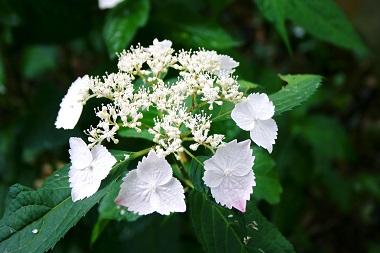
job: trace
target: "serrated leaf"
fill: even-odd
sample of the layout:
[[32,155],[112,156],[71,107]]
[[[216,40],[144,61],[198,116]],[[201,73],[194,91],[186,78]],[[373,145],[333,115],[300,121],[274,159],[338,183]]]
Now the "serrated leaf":
[[230,253],[260,253],[265,252],[288,253],[295,253],[294,248],[268,220],[264,217],[256,207],[256,203],[252,200],[248,202],[246,213],[242,214],[222,207],[207,199],[205,195],[194,190],[189,197],[190,216],[198,238],[204,249],[208,253],[218,253],[223,252]]
[[284,112],[292,109],[308,99],[317,89],[320,85],[323,77],[316,75],[312,75],[304,74],[302,75],[280,75],[280,78],[288,83],[288,84],[279,91],[269,96],[271,101],[275,104],[275,114],[278,115]]
[[123,2],[116,7],[111,10],[107,16],[103,31],[103,36],[109,53],[111,57],[115,57],[115,53],[120,52],[127,47],[132,40],[138,29],[146,24],[149,16],[150,5],[149,0],[141,0],[137,1],[127,1]]
[[266,19],[271,22],[272,22],[283,39],[287,46],[289,42],[285,26],[285,20],[291,20],[296,24],[302,27],[311,34],[320,39],[334,44],[341,47],[353,50],[360,53],[365,53],[367,50],[361,39],[358,35],[345,15],[333,0],[256,0],[256,3]]
[[19,185],[12,186],[10,190],[10,200],[4,215],[0,222],[0,252],[24,253],[32,253],[45,252],[54,246],[66,233],[71,228],[100,200],[107,191],[109,186],[103,188],[91,197],[76,203],[72,203],[68,178],[68,169],[67,167],[54,174],[44,187],[37,190],[33,190]]
[[259,148],[255,148],[254,151],[255,158],[255,162],[253,168],[255,175],[256,180],[256,185],[253,191],[253,196],[257,199],[263,199],[271,204],[275,204],[280,202],[280,198],[282,191],[282,187],[279,181],[277,173],[275,169],[275,163],[268,153]]
[[73,203],[71,199],[70,189],[68,179],[69,166],[65,166],[64,168],[57,171],[47,179],[42,187],[36,190],[20,185],[15,185],[10,188],[6,210],[0,222],[0,252],[24,253],[42,253],[52,248],[67,232],[72,227],[111,189],[115,183],[114,181],[120,174],[120,170],[125,163],[121,162],[116,165],[104,184],[105,186],[92,196],[83,200]]
[[259,9],[266,19],[274,24],[275,27],[282,38],[285,44],[290,51],[290,44],[285,25],[286,13],[286,1],[288,0],[256,0],[256,3]]
[[233,37],[222,28],[216,25],[203,25],[184,25],[180,26],[180,31],[175,32],[176,39],[180,40],[183,43],[191,47],[203,47],[209,49],[213,49],[220,50],[233,48],[239,46],[241,43],[241,41]]
[[291,0],[287,2],[287,17],[295,23],[303,27],[307,31],[319,39],[329,42],[341,47],[353,50],[360,53],[363,53],[367,51],[366,47],[343,12],[333,0],[312,0],[307,1],[303,0]]

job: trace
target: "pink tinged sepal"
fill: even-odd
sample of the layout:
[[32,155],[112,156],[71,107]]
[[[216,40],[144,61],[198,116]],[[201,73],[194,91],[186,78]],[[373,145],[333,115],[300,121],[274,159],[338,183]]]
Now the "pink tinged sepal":
[[242,199],[236,201],[232,204],[232,208],[233,207],[243,213],[246,211],[246,200]]
[[204,162],[205,172],[203,178],[205,185],[211,188],[211,193],[216,202],[230,209],[233,207],[243,212],[245,209],[245,201],[249,200],[255,184],[255,178],[252,169],[254,162],[254,157],[250,148],[250,139],[239,143],[235,140],[234,140],[219,148],[216,152],[214,156]]

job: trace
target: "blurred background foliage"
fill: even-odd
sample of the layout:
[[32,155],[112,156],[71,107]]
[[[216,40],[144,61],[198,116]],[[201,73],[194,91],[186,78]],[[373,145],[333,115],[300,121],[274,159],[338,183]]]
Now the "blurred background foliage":
[[[265,214],[293,244],[298,252],[361,252],[380,253],[380,160],[379,77],[380,27],[379,16],[380,2],[375,0],[304,1],[298,0],[192,0],[127,0],[110,10],[99,10],[96,0],[0,0],[0,217],[4,207],[3,203],[9,186],[17,182],[38,188],[45,178],[68,161],[68,137],[83,135],[82,131],[94,120],[93,108],[97,104],[89,102],[85,109],[86,117],[82,117],[77,130],[61,131],[54,129],[54,123],[60,101],[72,81],[85,74],[97,75],[115,70],[115,53],[137,42],[147,46],[154,38],[173,40],[175,48],[194,48],[203,47],[233,56],[240,64],[237,73],[241,79],[253,82],[244,84],[269,93],[279,90],[283,84],[277,73],[311,73],[323,75],[324,81],[318,92],[304,106],[276,118],[280,125],[279,137],[273,153],[274,162],[266,165],[260,176],[267,182],[267,188],[257,189],[257,195],[267,192],[259,203],[260,208]],[[99,214],[94,207],[91,212],[58,243],[52,252],[105,252],[111,249],[115,252],[202,252],[202,248],[196,239],[187,214],[173,215],[166,218],[154,215],[138,219],[139,222],[109,221],[108,227],[101,225],[102,235],[90,246],[91,232]],[[215,126],[228,128],[228,138],[244,135],[228,121]],[[122,143],[126,149],[138,150],[144,141],[134,139]]]

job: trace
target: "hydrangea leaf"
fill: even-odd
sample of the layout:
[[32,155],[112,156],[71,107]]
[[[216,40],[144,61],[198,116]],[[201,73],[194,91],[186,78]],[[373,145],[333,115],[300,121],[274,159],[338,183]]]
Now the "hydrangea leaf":
[[288,83],[288,84],[279,91],[269,96],[271,101],[275,104],[275,114],[278,115],[284,112],[292,109],[308,99],[317,89],[320,85],[323,77],[316,75],[303,74],[301,75],[280,75],[280,78]]
[[288,47],[289,49],[289,41],[286,30],[285,23],[286,20],[290,20],[304,29],[314,36],[320,39],[334,44],[341,47],[353,50],[360,53],[364,53],[367,51],[366,47],[356,32],[343,12],[333,0],[303,1],[305,0],[256,0],[256,3],[260,10],[268,21],[272,22]]
[[211,49],[220,50],[233,48],[238,46],[242,43],[240,41],[234,38],[222,28],[216,25],[206,25],[184,25],[180,26],[179,31],[175,31],[176,40],[177,39],[183,43],[191,47],[203,47],[207,49]]
[[72,227],[108,192],[113,188],[115,184],[114,180],[119,176],[125,162],[121,162],[116,165],[104,184],[105,186],[92,196],[83,200],[73,203],[71,197],[68,176],[69,166],[66,166],[53,174],[47,179],[42,187],[36,190],[17,184],[10,188],[7,204],[4,214],[0,221],[0,252],[35,253],[45,252],[53,247],[67,232]]
[[255,159],[255,163],[253,167],[256,179],[256,185],[253,191],[253,196],[257,199],[263,199],[269,203],[274,204],[279,203],[282,191],[282,187],[279,181],[277,173],[275,169],[275,163],[268,153],[263,150],[259,148],[254,148]]
[[249,253],[271,252],[282,253],[295,253],[293,246],[284,238],[274,225],[269,222],[260,212],[257,208],[254,200],[248,202],[246,213],[237,212],[221,207],[210,200],[203,194],[193,190],[189,197],[189,202],[190,214],[192,222],[199,240],[207,253],[231,252]]
[[256,0],[256,3],[259,9],[264,16],[269,21],[273,23],[288,49],[290,50],[290,45],[288,35],[286,29],[285,23],[286,15],[286,5],[287,0]]
[[120,4],[116,7],[111,10],[107,16],[103,31],[103,36],[110,55],[111,57],[115,57],[115,53],[120,52],[128,46],[131,41],[139,28],[145,25],[148,19],[150,7],[149,0],[142,0],[138,1],[125,1]]
[[89,198],[74,204],[71,199],[70,190],[67,173],[68,173],[68,166],[54,173],[43,187],[37,190],[33,190],[17,184],[11,187],[9,193],[9,201],[3,217],[0,221],[0,252],[16,252],[20,253],[24,252],[31,253],[44,252],[50,249],[64,236],[66,232],[78,222],[103,196],[107,191],[109,187],[105,187]]

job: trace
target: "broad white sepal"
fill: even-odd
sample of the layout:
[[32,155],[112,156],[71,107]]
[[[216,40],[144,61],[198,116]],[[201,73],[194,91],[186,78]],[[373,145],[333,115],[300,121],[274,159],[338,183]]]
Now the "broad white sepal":
[[142,159],[142,161],[138,163],[137,168],[131,171],[125,176],[119,193],[115,201],[119,205],[125,206],[128,210],[141,215],[146,215],[155,212],[157,212],[163,215],[168,215],[172,212],[185,212],[186,210],[184,190],[179,180],[173,177],[170,165],[164,158],[158,156],[154,151],[150,151],[148,155]]
[[92,196],[99,188],[102,180],[106,178],[116,161],[116,160],[104,146],[100,145],[95,146],[91,151],[84,141],[79,138],[72,137],[69,141],[70,145],[69,154],[70,152],[71,165],[69,173],[69,179],[71,190],[71,194],[73,202]]
[[255,159],[250,148],[251,141],[247,140],[239,143],[235,140],[233,140],[218,149],[214,155],[214,156],[204,162],[205,173],[204,174],[203,179],[206,185],[211,188],[211,193],[216,202],[231,209],[233,207],[244,213],[246,206],[246,201],[250,199],[250,196],[253,191],[253,186],[255,186],[255,179],[252,167]]

